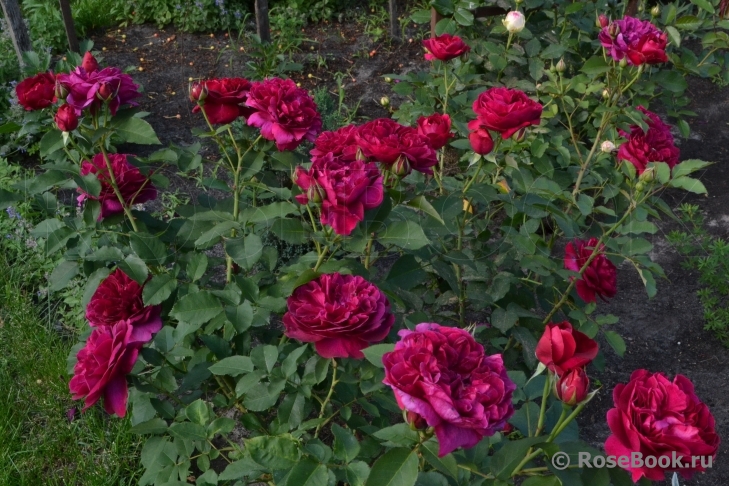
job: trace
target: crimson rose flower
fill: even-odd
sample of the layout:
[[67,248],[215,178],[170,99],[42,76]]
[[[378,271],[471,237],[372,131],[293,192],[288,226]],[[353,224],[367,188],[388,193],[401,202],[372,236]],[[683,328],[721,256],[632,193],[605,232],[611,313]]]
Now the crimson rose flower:
[[427,117],[420,116],[417,122],[417,130],[420,135],[428,139],[432,148],[438,150],[447,144],[448,140],[455,136],[451,132],[451,121],[449,115],[436,113]]
[[80,66],[70,73],[58,75],[59,83],[69,92],[66,100],[76,111],[79,116],[83,110],[89,108],[94,114],[104,102],[108,103],[111,114],[115,115],[119,107],[125,105],[135,106],[139,105],[133,100],[141,96],[138,90],[139,86],[133,82],[131,77],[115,67],[109,67],[99,70],[88,72]]
[[352,162],[356,160],[358,148],[356,140],[356,133],[358,129],[355,125],[349,125],[340,128],[334,131],[326,131],[321,133],[314,142],[314,148],[309,151],[313,162],[331,153],[335,160],[342,162]]
[[255,110],[248,118],[247,124],[260,128],[262,136],[268,140],[275,140],[278,151],[295,149],[304,139],[313,142],[320,131],[322,126],[322,121],[316,105],[304,89],[298,88],[292,80],[288,79],[271,78],[260,82],[253,83],[250,89],[246,105]]
[[421,135],[414,128],[403,126],[391,119],[381,118],[369,122],[361,126],[356,133],[357,143],[366,157],[370,157],[386,165],[392,165],[401,157],[406,158],[408,162],[407,166],[420,172],[432,175],[432,167],[437,164],[437,155],[427,138]]
[[583,333],[574,329],[569,322],[565,321],[560,323],[551,323],[546,326],[545,330],[536,347],[536,355],[539,361],[555,374],[561,376],[566,372],[576,368],[585,366],[596,357],[598,350],[598,344]]
[[578,367],[564,373],[555,384],[555,392],[558,399],[567,405],[573,406],[583,401],[587,396],[589,389],[589,379],[583,367]]
[[77,362],[74,368],[74,375],[68,384],[74,400],[85,399],[84,411],[96,403],[103,394],[104,398],[104,408],[110,414],[115,414],[121,417],[125,417],[128,394],[126,375],[130,373],[137,359],[139,351],[139,344],[132,341],[133,326],[125,321],[121,321],[113,326],[105,326],[94,329],[88,339],[84,348],[77,353]]
[[[577,281],[576,288],[578,295],[587,303],[595,302],[598,295],[605,302],[605,297],[612,298],[617,294],[617,270],[615,266],[603,253],[605,245],[601,245],[598,250],[599,254],[593,259]],[[587,241],[576,239],[567,244],[565,250],[564,267],[570,271],[579,272],[593,252],[599,241],[597,238],[591,238]]]
[[[145,176],[137,168],[127,161],[127,154],[108,154],[109,159],[117,185],[126,205],[139,204],[155,199],[157,195],[157,190]],[[92,161],[83,161],[80,173],[83,176],[91,173],[95,174],[101,185],[101,190],[99,196],[93,196],[80,189],[81,195],[78,199],[79,204],[87,198],[101,201],[101,213],[99,219],[116,214],[122,213],[124,209],[113,188],[106,163],[103,154],[96,154]]]
[[630,133],[620,130],[620,135],[629,139],[618,148],[618,160],[626,160],[636,167],[638,174],[643,174],[649,162],[665,162],[672,168],[679,163],[680,149],[675,146],[673,137],[670,131],[670,127],[663,122],[659,116],[639,106],[638,110],[647,115],[648,130],[646,134],[639,125],[630,126]]
[[542,111],[542,105],[530,99],[524,92],[514,89],[495,87],[482,92],[473,103],[473,109],[477,116],[480,125],[487,129],[499,132],[504,139],[508,138],[518,131],[531,125],[539,125]]
[[[629,383],[616,385],[613,392],[614,408],[607,412],[607,421],[612,433],[604,445],[607,455],[630,457],[632,452],[640,452],[644,459],[650,455],[657,459],[655,467],[624,468],[632,473],[632,480],[637,483],[642,476],[653,481],[665,480],[665,471],[677,472],[686,479],[690,479],[693,473],[704,471],[712,462],[716,455],[720,441],[715,429],[715,420],[707,406],[696,396],[692,382],[683,375],[677,375],[672,382],[662,373],[651,373],[643,368],[632,373]],[[677,457],[680,463],[675,462]]]
[[97,61],[90,51],[87,51],[84,55],[81,66],[84,70],[88,73],[98,70],[99,65]]
[[15,89],[18,97],[19,104],[24,107],[26,111],[36,110],[46,108],[50,106],[56,101],[55,90],[56,77],[50,72],[37,74],[18,83]]
[[79,123],[78,117],[74,109],[71,105],[64,103],[58,110],[54,119],[58,129],[64,132],[68,132],[72,131],[78,127]]
[[364,211],[379,206],[383,200],[384,192],[382,176],[376,164],[357,160],[350,162],[335,159],[331,152],[313,161],[311,168],[307,171],[301,167],[297,167],[295,174],[295,183],[306,192],[295,197],[302,204],[307,204],[310,199],[315,203],[321,202],[321,222],[328,225],[338,234],[348,236],[360,221],[364,220]]
[[384,354],[382,360],[385,367],[384,383],[392,387],[398,404],[417,422],[417,416],[422,417],[434,430],[439,442],[439,456],[443,457],[459,447],[469,448],[475,446],[482,438],[503,430],[507,421],[513,415],[512,395],[517,386],[509,379],[501,354],[486,356],[483,347],[465,330],[432,323],[421,323],[416,326],[415,331],[402,330],[398,333],[401,339],[395,346],[394,351]]
[[494,147],[494,142],[488,130],[481,126],[479,120],[473,120],[468,124],[468,128],[472,130],[469,135],[469,141],[473,151],[480,155],[485,155],[491,152]]
[[[191,92],[191,96],[197,95],[195,101],[200,100],[205,113],[211,124],[225,124],[230,123],[240,116],[247,116],[253,111],[245,105],[251,84],[246,78],[222,78],[204,81],[194,86]],[[201,112],[201,105],[197,104],[193,109],[193,113]],[[202,97],[201,93],[206,93]]]
[[118,268],[99,284],[86,309],[86,317],[92,327],[112,326],[121,321],[125,321],[133,327],[131,340],[135,342],[149,342],[154,334],[162,328],[162,320],[160,316],[161,306],[145,306],[142,297],[142,286],[127,276],[122,270]]
[[359,276],[345,275],[335,273],[323,275],[295,289],[287,301],[288,310],[283,318],[286,336],[304,342],[313,342],[318,354],[325,358],[349,358],[362,359],[364,355],[361,350],[384,339],[389,332],[394,322],[394,316],[391,312],[389,302],[383,293],[374,285]]
[[667,35],[659,30],[649,21],[642,21],[636,18],[628,16],[603,27],[598,37],[602,45],[616,62],[626,58],[631,65],[638,66],[644,64],[654,64],[667,62],[668,58],[665,52],[667,41]]
[[452,35],[446,34],[423,40],[422,43],[429,53],[425,54],[425,60],[435,60],[448,61],[470,51],[470,47],[464,43],[460,37]]

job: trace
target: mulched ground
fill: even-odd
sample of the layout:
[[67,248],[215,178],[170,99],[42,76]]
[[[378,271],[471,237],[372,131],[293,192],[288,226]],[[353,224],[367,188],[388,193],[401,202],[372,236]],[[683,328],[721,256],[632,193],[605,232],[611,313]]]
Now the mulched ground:
[[[618,296],[608,305],[600,305],[600,312],[617,314],[621,322],[613,327],[627,340],[628,351],[622,360],[608,350],[606,372],[593,374],[593,379],[602,382],[603,389],[579,419],[587,440],[600,447],[609,434],[604,415],[612,405],[611,391],[616,383],[626,383],[633,369],[641,368],[688,376],[694,383],[698,394],[710,407],[716,419],[719,435],[725,439],[712,470],[681,485],[727,486],[729,478],[729,351],[703,329],[702,309],[696,296],[698,274],[680,268],[681,257],[666,243],[665,234],[678,227],[675,222],[663,221],[660,232],[653,237],[654,259],[663,266],[669,281],[658,282],[658,295],[649,301],[637,272],[627,265],[620,269]],[[224,35],[192,35],[171,30],[161,31],[149,26],[136,26],[126,29],[109,31],[96,37],[95,49],[104,49],[105,61],[108,65],[141,67],[134,76],[146,89],[141,108],[152,113],[148,118],[163,143],[188,144],[194,141],[190,128],[204,125],[200,117],[190,113],[193,106],[187,96],[189,80],[219,76],[240,75],[243,63],[252,60]],[[384,41],[373,42],[357,23],[334,23],[307,28],[303,35],[308,40],[296,58],[305,68],[291,77],[310,91],[324,85],[336,96],[335,72],[344,73],[345,105],[352,107],[361,99],[358,115],[366,119],[389,115],[378,101],[385,94],[396,104],[398,99],[381,77],[386,74],[425,68],[418,36],[423,30],[410,29],[403,45],[390,45]],[[700,116],[688,120],[693,132],[689,139],[681,141],[682,159],[697,158],[717,162],[700,175],[709,192],[709,198],[670,191],[665,197],[674,209],[684,202],[699,204],[707,213],[711,231],[725,238],[729,232],[729,167],[724,161],[729,145],[729,90],[716,87],[706,80],[690,80],[693,108]],[[193,182],[173,178],[173,187],[184,193],[195,191]],[[319,67],[317,55],[327,62]]]

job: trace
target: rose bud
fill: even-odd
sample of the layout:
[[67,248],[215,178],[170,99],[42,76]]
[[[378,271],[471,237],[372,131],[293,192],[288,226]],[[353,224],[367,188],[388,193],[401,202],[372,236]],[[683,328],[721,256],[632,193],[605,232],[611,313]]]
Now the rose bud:
[[62,84],[57,81],[56,83],[55,90],[55,95],[58,100],[64,100],[68,95],[68,89]]
[[512,139],[516,141],[517,142],[523,142],[525,138],[526,132],[527,131],[523,128],[516,132],[512,135]]
[[571,370],[564,374],[555,385],[555,394],[558,399],[569,406],[574,406],[584,400],[587,396],[589,389],[589,379],[583,368],[579,367]]
[[619,68],[624,69],[628,64],[627,58],[624,58],[619,61]]
[[561,58],[557,64],[556,67],[556,71],[560,73],[564,72],[566,69],[566,64],[563,58]]
[[404,177],[408,175],[411,171],[411,167],[409,162],[407,158],[400,156],[395,162],[392,166],[392,172],[399,177]]
[[620,33],[620,29],[619,25],[615,22],[614,22],[609,25],[608,29],[608,33],[610,37],[615,38]]
[[525,26],[525,17],[521,12],[517,11],[510,11],[502,21],[503,24],[507,31],[512,34],[521,32]]
[[608,26],[609,24],[609,20],[607,16],[603,14],[600,14],[598,18],[598,25],[599,27],[604,28]]
[[97,98],[103,101],[109,101],[114,95],[113,91],[110,86],[106,83],[102,83],[99,88],[97,92]]
[[58,129],[64,132],[70,132],[77,128],[79,123],[78,117],[74,109],[70,104],[64,103],[58,110],[54,119]]
[[389,97],[385,96],[384,96],[380,98],[380,103],[383,107],[387,107],[391,104],[390,103]]
[[639,177],[639,181],[644,183],[648,182],[652,182],[655,178],[655,172],[653,167],[649,168],[646,168],[643,172]]
[[485,155],[491,152],[494,147],[494,143],[489,131],[480,127],[478,130],[474,131],[469,134],[469,141],[474,152],[480,155]]
[[657,5],[651,9],[651,14],[653,17],[657,17],[660,15],[661,11],[659,6]]
[[410,426],[412,430],[424,430],[428,428],[428,425],[426,421],[422,416],[418,414],[413,412],[407,411],[406,414],[406,419]]
[[91,73],[98,70],[99,64],[89,50],[84,55],[83,60],[81,66],[87,73]]
[[307,190],[307,200],[315,204],[320,204],[327,196],[325,189],[322,186],[313,181]]
[[615,144],[611,141],[607,140],[601,143],[601,151],[605,153],[612,153],[616,148]]
[[199,101],[203,101],[207,98],[208,92],[206,85],[202,83],[197,82],[192,84],[190,91],[190,100],[194,102]]

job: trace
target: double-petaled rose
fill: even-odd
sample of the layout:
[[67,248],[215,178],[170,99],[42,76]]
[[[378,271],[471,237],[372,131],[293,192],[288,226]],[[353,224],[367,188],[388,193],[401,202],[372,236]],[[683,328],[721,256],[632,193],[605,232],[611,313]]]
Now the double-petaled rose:
[[137,106],[135,99],[141,96],[138,85],[134,83],[131,77],[115,67],[109,67],[99,70],[87,71],[82,67],[78,67],[69,74],[58,74],[58,81],[68,93],[66,100],[76,111],[80,115],[84,109],[89,109],[92,113],[96,113],[103,103],[107,103],[111,114],[115,115],[120,107],[124,105]]
[[118,268],[101,282],[94,293],[86,309],[86,317],[92,327],[107,327],[112,326],[121,321],[127,322],[133,329],[131,341],[144,343],[150,341],[153,334],[159,331],[162,327],[161,306],[145,306],[142,297],[143,287],[126,275],[122,270]]
[[434,431],[440,445],[439,456],[442,457],[460,447],[467,448],[475,446],[482,438],[503,430],[508,420],[513,415],[512,395],[517,386],[509,379],[501,354],[486,356],[483,347],[465,330],[432,323],[421,323],[416,326],[415,331],[403,330],[399,332],[401,339],[395,346],[394,351],[384,354],[382,359],[385,367],[385,378],[383,382],[392,388],[399,406],[406,411],[416,426],[421,417]]
[[648,127],[647,133],[638,125],[631,126],[629,132],[620,131],[621,136],[628,139],[618,149],[618,160],[625,160],[634,165],[639,174],[643,174],[649,162],[664,162],[672,168],[679,163],[680,149],[675,146],[674,138],[670,131],[670,127],[661,120],[659,116],[639,106],[638,110],[645,114]]
[[354,162],[357,158],[358,147],[356,139],[356,133],[358,129],[355,125],[348,125],[333,131],[326,131],[321,133],[314,142],[314,147],[310,152],[312,163],[331,153],[335,160],[343,162]]
[[576,282],[576,289],[579,296],[587,303],[595,302],[598,295],[602,300],[614,297],[617,292],[617,270],[615,266],[604,254],[604,245],[600,244],[598,238],[591,238],[587,240],[576,239],[568,243],[565,248],[564,267],[569,270],[579,272],[595,251],[598,255],[593,258]]
[[356,160],[350,162],[335,158],[331,152],[317,158],[308,171],[298,166],[295,173],[295,183],[305,191],[295,198],[302,204],[306,204],[310,201],[321,205],[321,222],[330,226],[338,234],[348,236],[360,221],[364,220],[364,211],[378,206],[382,203],[384,195],[382,175],[375,163]]
[[300,341],[314,343],[317,353],[325,358],[349,358],[362,359],[364,355],[361,350],[374,343],[382,341],[388,334],[394,322],[394,316],[390,310],[390,304],[386,297],[376,286],[359,276],[345,275],[334,273],[323,275],[295,289],[287,302],[288,309],[283,318],[286,336]]
[[157,191],[148,178],[141,173],[139,169],[131,164],[127,159],[127,154],[107,154],[117,186],[122,197],[124,204],[119,200],[114,189],[104,154],[96,154],[91,161],[84,161],[81,166],[80,175],[95,174],[101,185],[101,190],[98,196],[93,196],[80,189],[81,194],[78,199],[79,203],[83,202],[86,198],[101,201],[101,212],[99,219],[124,212],[124,206],[130,206],[134,204],[140,204],[155,199],[157,195]]
[[636,483],[643,477],[653,481],[664,481],[666,471],[677,472],[687,480],[694,474],[710,467],[719,447],[720,439],[716,432],[714,418],[709,409],[696,395],[691,381],[683,375],[678,375],[671,381],[663,373],[652,373],[644,369],[634,370],[628,383],[616,385],[613,391],[614,408],[607,412],[607,421],[612,434],[604,444],[607,455],[631,457],[633,453],[640,453],[644,459],[651,455],[656,461],[651,467],[645,463],[640,467],[625,467],[632,475],[632,480]]
[[221,78],[203,81],[194,85],[191,89],[191,98],[199,103],[193,109],[193,114],[204,110],[205,115],[211,124],[225,124],[230,123],[241,116],[245,117],[253,111],[245,105],[251,85],[250,81],[244,78]]
[[582,332],[575,330],[569,322],[565,321],[560,323],[551,323],[546,326],[545,330],[536,347],[536,355],[538,360],[552,372],[560,376],[573,369],[583,367],[593,360],[598,352],[598,344]]
[[668,58],[665,52],[667,41],[667,35],[661,31],[649,21],[643,21],[633,17],[627,16],[602,27],[598,37],[602,45],[614,60],[619,61],[626,58],[628,63],[635,66],[639,66],[643,64],[655,64],[667,62]]
[[56,101],[55,91],[56,83],[56,78],[53,73],[45,72],[25,79],[16,85],[15,89],[19,104],[27,111],[37,110],[49,107]]
[[69,388],[74,400],[85,399],[83,411],[94,405],[103,395],[105,410],[110,414],[115,414],[121,417],[125,417],[128,395],[126,376],[133,368],[138,356],[141,344],[133,341],[134,326],[126,321],[121,321],[112,326],[98,327],[93,330],[84,347],[77,353],[77,362],[74,368],[74,375],[70,381]]
[[428,52],[424,55],[426,60],[433,60],[448,61],[464,54],[470,51],[470,47],[458,36],[445,33],[443,35],[423,40],[422,43]]
[[407,170],[399,171],[401,176],[406,174],[412,169],[428,174],[432,174],[432,167],[437,164],[437,155],[430,143],[429,139],[422,135],[414,128],[401,125],[393,120],[384,118],[374,120],[363,125],[357,130],[356,135],[357,142],[364,155],[389,166],[393,165],[404,166]]
[[254,110],[252,114],[248,116],[247,124],[259,128],[263,137],[268,140],[274,141],[279,151],[295,149],[303,140],[314,141],[321,130],[322,124],[321,117],[317,110],[317,106],[305,90],[297,87],[295,83],[289,79],[272,78],[252,84],[245,104]]
[[417,121],[417,130],[420,135],[428,139],[432,148],[437,151],[447,144],[450,138],[455,137],[451,130],[451,120],[448,114],[442,114],[436,113],[426,117],[420,116]]
[[542,109],[542,105],[531,99],[522,91],[514,89],[495,87],[482,92],[473,103],[473,109],[477,116],[477,120],[471,121],[469,125],[469,130],[477,130],[483,128],[497,132],[505,139],[510,137],[515,133],[530,126],[540,124]]

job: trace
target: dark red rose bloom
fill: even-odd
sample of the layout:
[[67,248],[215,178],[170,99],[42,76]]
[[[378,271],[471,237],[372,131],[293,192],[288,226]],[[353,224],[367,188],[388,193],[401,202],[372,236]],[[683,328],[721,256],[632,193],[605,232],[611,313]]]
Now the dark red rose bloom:
[[481,125],[479,119],[469,122],[468,127],[471,131],[469,135],[469,141],[473,151],[478,154],[485,155],[491,152],[494,147],[494,142],[488,130]]
[[394,316],[391,312],[389,302],[383,293],[374,285],[359,276],[345,275],[335,273],[323,275],[295,289],[287,303],[288,309],[283,318],[286,336],[304,342],[313,342],[318,354],[325,358],[348,358],[362,359],[364,356],[361,350],[384,339],[389,332],[394,322]]
[[508,419],[513,415],[512,395],[517,386],[509,379],[501,354],[486,356],[483,348],[466,330],[430,323],[421,323],[416,326],[415,331],[403,330],[399,332],[400,340],[396,345],[394,351],[384,354],[382,360],[385,367],[384,383],[392,388],[399,406],[408,412],[408,416],[417,424],[419,415],[434,430],[439,442],[439,456],[442,457],[460,447],[467,448],[475,446],[482,438],[504,430]]
[[667,62],[668,58],[665,52],[667,41],[667,35],[659,30],[649,21],[642,21],[636,18],[628,16],[604,26],[599,34],[599,39],[602,45],[616,62],[626,58],[630,64],[637,66],[644,64],[654,64]]
[[437,164],[437,154],[430,144],[429,140],[418,133],[414,128],[404,126],[390,119],[382,118],[374,120],[363,125],[356,132],[357,143],[366,157],[370,157],[386,165],[392,165],[401,157],[405,157],[408,161],[408,167],[427,174],[432,174],[432,167]]
[[87,73],[91,73],[99,69],[99,65],[97,61],[90,51],[87,51],[84,55],[81,66]]
[[[253,111],[245,105],[251,85],[250,81],[244,78],[222,78],[203,81],[192,86],[191,96],[198,96],[193,101],[202,100],[202,106],[211,124],[224,124],[231,123],[240,116],[246,117]],[[201,107],[198,103],[193,109],[193,113],[201,112]]]
[[364,220],[364,211],[379,206],[383,200],[384,192],[382,176],[376,164],[357,160],[350,162],[335,159],[331,152],[316,159],[308,171],[298,166],[295,173],[295,183],[305,191],[295,198],[302,204],[307,204],[310,199],[315,203],[321,203],[321,222],[328,225],[338,234],[348,236],[360,221]]
[[[654,482],[665,480],[665,471],[676,472],[686,479],[690,479],[695,472],[701,472],[710,467],[719,447],[720,439],[715,430],[715,421],[708,407],[696,396],[692,382],[683,375],[677,375],[672,382],[662,373],[651,373],[643,368],[632,373],[629,383],[616,385],[613,391],[614,408],[607,412],[607,421],[612,433],[604,445],[607,455],[630,457],[633,452],[641,453],[643,460],[650,455],[658,459],[655,467],[626,468],[632,475],[633,482],[637,483],[642,476]],[[677,457],[680,463],[674,462]]]
[[74,108],[65,102],[58,110],[54,119],[58,129],[64,132],[70,132],[77,128],[79,124],[79,120]]
[[133,326],[125,321],[121,321],[113,326],[105,326],[94,329],[88,339],[85,346],[77,355],[77,362],[74,368],[74,375],[68,384],[74,400],[85,399],[84,411],[96,403],[104,395],[104,408],[110,414],[115,414],[121,417],[125,417],[128,394],[126,375],[130,373],[137,359],[140,345],[132,341]]
[[56,79],[53,73],[48,72],[42,73],[26,79],[18,83],[15,89],[18,97],[19,104],[29,111],[41,109],[49,107],[56,101],[55,90]]
[[583,367],[593,360],[598,352],[598,344],[583,333],[574,329],[569,322],[565,321],[560,323],[551,323],[546,326],[545,330],[536,347],[536,355],[539,361],[545,365],[548,369],[559,376],[575,368]]
[[303,140],[314,141],[321,130],[322,124],[321,117],[317,110],[317,106],[305,90],[297,87],[293,81],[289,79],[270,78],[261,82],[256,82],[252,85],[246,102],[247,106],[256,111],[248,117],[247,124],[260,128],[262,136],[268,140],[275,140],[278,151],[289,150],[294,150]]
[[680,149],[675,146],[674,139],[670,131],[670,127],[663,122],[659,116],[640,106],[637,109],[647,116],[648,129],[647,133],[638,125],[630,126],[630,133],[620,130],[620,135],[628,139],[620,145],[617,156],[619,160],[626,160],[635,166],[639,175],[645,171],[649,162],[665,162],[672,168],[679,163]]
[[524,92],[514,89],[495,87],[487,90],[480,94],[473,105],[473,109],[476,114],[481,126],[487,129],[499,132],[504,139],[508,138],[518,131],[529,126],[540,124],[542,109],[542,105],[530,99]]
[[425,60],[435,60],[448,61],[470,51],[470,47],[464,43],[460,37],[452,35],[446,34],[423,40],[422,43],[429,53],[425,54]]
[[[157,190],[147,178],[136,167],[129,163],[125,154],[108,154],[115,179],[126,205],[140,204],[155,199],[157,195]],[[99,196],[93,196],[84,192],[80,189],[81,195],[78,199],[80,204],[86,198],[101,201],[100,219],[112,215],[121,213],[125,210],[114,191],[103,154],[96,154],[92,161],[83,161],[80,173],[83,176],[91,173],[96,174],[97,178],[101,183],[101,191]]]
[[436,113],[427,117],[421,116],[417,121],[417,129],[419,134],[429,140],[431,146],[434,150],[438,150],[447,144],[449,139],[455,137],[451,130],[451,121],[449,115]]
[[358,129],[355,125],[349,125],[340,128],[334,131],[326,131],[321,133],[316,139],[314,143],[314,147],[310,152],[312,163],[328,154],[332,154],[335,160],[342,162],[354,162],[357,158],[358,145],[356,139],[356,133]]
[[115,67],[109,67],[99,70],[88,72],[82,67],[77,67],[74,71],[68,74],[58,74],[58,82],[69,92],[65,102],[73,106],[79,116],[87,107],[92,113],[96,113],[101,106],[106,102],[112,115],[116,114],[120,106],[126,105],[135,106],[139,105],[134,100],[141,96],[138,85],[134,83],[132,77]]
[[567,405],[574,406],[583,401],[587,397],[589,390],[589,379],[583,367],[578,367],[564,373],[555,384],[555,392],[558,399]]
[[142,297],[142,286],[127,276],[122,270],[118,268],[99,284],[86,309],[86,317],[92,327],[112,326],[121,321],[129,323],[133,328],[131,341],[144,343],[151,340],[153,334],[159,331],[162,327],[161,306],[145,306]]
[[[594,258],[578,280],[576,284],[577,294],[587,303],[595,302],[597,295],[604,301],[615,296],[617,292],[617,270],[615,266],[603,253],[604,244],[597,250],[600,254]],[[579,272],[591,255],[599,241],[597,238],[591,238],[587,241],[576,239],[568,243],[565,249],[564,267],[570,271]]]

